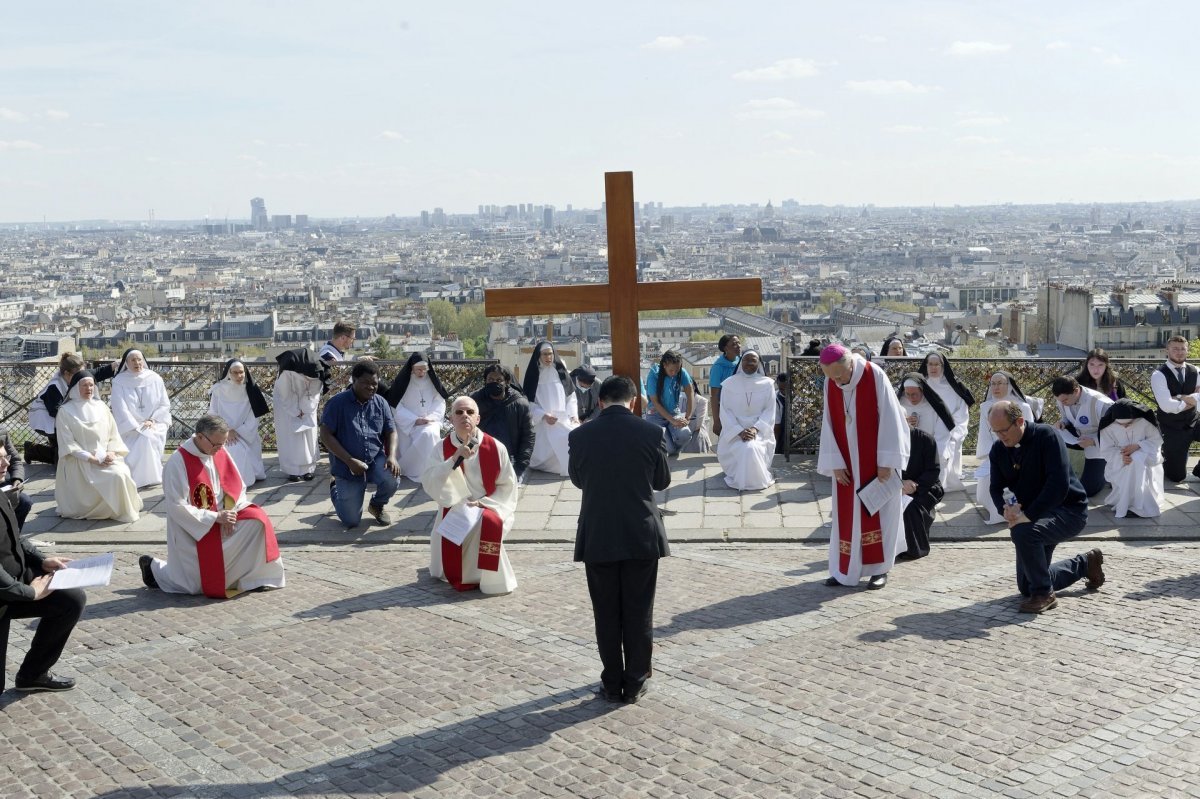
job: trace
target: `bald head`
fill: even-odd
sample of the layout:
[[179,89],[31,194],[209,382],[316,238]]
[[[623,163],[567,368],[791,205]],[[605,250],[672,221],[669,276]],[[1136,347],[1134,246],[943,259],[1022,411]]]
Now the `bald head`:
[[450,417],[454,429],[460,440],[465,442],[473,438],[479,421],[479,411],[476,402],[468,396],[463,395],[455,399],[451,406]]

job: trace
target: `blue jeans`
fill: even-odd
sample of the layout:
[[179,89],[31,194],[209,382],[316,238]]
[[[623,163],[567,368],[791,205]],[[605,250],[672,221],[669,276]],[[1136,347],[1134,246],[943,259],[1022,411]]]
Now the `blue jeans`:
[[1063,589],[1086,576],[1086,557],[1082,554],[1063,560],[1051,562],[1056,545],[1079,535],[1086,523],[1086,513],[1060,508],[1034,521],[1016,525],[1009,531],[1016,550],[1016,576],[1018,589],[1023,596],[1033,596]]
[[386,507],[397,489],[398,480],[386,467],[386,455],[381,452],[364,475],[345,477],[337,477],[330,490],[331,499],[335,512],[342,523],[349,527],[357,526],[361,521],[363,510],[363,501],[368,483],[376,484],[376,492],[371,500],[371,506]]
[[664,440],[669,454],[678,454],[687,444],[691,439],[693,434],[689,427],[676,427],[671,424],[671,420],[667,419],[652,411],[646,416],[647,420],[664,428]]

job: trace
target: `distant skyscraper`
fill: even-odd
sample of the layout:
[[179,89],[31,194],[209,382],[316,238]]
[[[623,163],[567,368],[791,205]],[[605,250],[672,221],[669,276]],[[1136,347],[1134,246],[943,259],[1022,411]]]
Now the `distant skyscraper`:
[[264,199],[260,197],[256,197],[251,200],[251,225],[254,230],[264,231],[269,229],[269,220],[266,209]]
[[543,209],[543,229],[548,230],[553,229],[553,209],[548,206]]
[[426,228],[430,227],[430,215],[428,211],[424,210],[421,213],[421,227]]
[[295,217],[295,228],[307,228],[309,223],[307,214],[297,214]]

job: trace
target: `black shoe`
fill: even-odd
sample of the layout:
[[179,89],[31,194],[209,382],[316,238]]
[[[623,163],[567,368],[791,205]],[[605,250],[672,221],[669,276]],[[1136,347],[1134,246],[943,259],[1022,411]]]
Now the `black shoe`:
[[298,475],[287,475],[287,482],[294,483],[302,481],[305,477]]
[[623,696],[620,689],[610,689],[602,686],[597,692],[597,697],[605,700],[609,702],[618,703],[623,701]]
[[152,570],[152,564],[153,558],[148,555],[141,555],[138,561],[144,585],[150,588],[158,589],[159,586]]
[[623,694],[623,701],[627,704],[635,704],[647,693],[648,687],[646,683],[644,683],[632,692],[626,690]]
[[870,578],[867,586],[868,590],[878,590],[884,588],[887,583],[887,574],[874,575]]
[[58,692],[71,690],[76,686],[73,678],[58,677],[48,672],[40,677],[33,680],[23,680],[19,675],[15,681],[15,687],[17,691],[26,692],[34,692],[51,691]]
[[843,587],[841,583],[834,577],[829,577],[824,581],[823,585],[830,587]]
[[311,481],[315,478],[315,473],[309,472],[302,475],[303,480],[307,481]]

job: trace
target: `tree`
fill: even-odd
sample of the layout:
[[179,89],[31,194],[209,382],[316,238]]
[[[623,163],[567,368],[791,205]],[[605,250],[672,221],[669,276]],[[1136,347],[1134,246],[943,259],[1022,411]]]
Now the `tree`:
[[818,313],[827,313],[835,306],[844,303],[846,298],[841,292],[834,290],[827,290],[821,293],[820,299],[814,306],[814,310]]
[[689,341],[696,342],[718,342],[722,334],[714,331],[697,331],[692,334]]
[[462,340],[471,339],[487,336],[489,329],[489,321],[485,315],[483,305],[476,304],[458,308],[454,329]]
[[457,311],[453,304],[445,300],[431,300],[427,305],[433,327],[434,334],[444,336],[453,331],[454,324],[457,318]]
[[383,360],[395,360],[400,358],[403,354],[402,349],[392,346],[390,340],[386,334],[379,334],[371,343],[369,347],[370,352],[376,359]]
[[919,307],[912,303],[888,300],[878,303],[878,307],[888,310],[905,313],[919,313]]
[[1191,340],[1189,343],[1188,356],[1188,361],[1195,361],[1200,360],[1200,338]]
[[998,345],[985,339],[976,338],[970,340],[965,344],[955,346],[953,352],[954,358],[993,358],[1002,356]]

